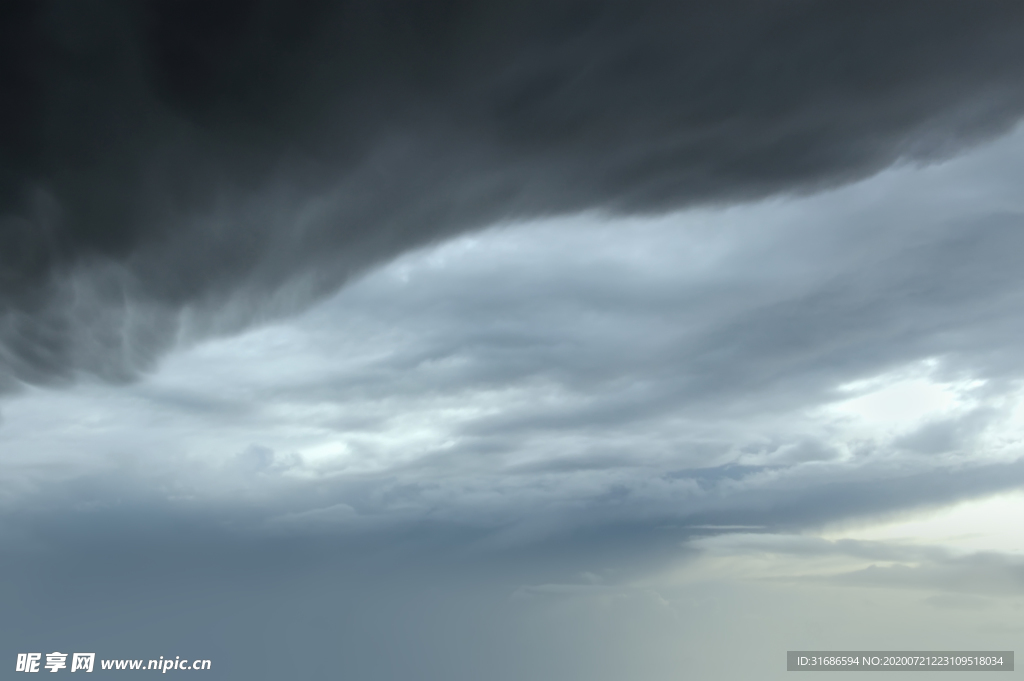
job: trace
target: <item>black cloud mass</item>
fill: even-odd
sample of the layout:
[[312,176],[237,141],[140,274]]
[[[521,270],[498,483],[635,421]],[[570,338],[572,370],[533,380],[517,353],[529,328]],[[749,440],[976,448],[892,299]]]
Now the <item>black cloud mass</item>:
[[178,343],[232,330],[303,307],[371,267],[410,249],[490,224],[586,210],[631,214],[820,189],[868,175],[899,160],[929,160],[1009,129],[1024,111],[1024,5],[1016,2],[570,2],[514,2],[386,0],[378,2],[5,2],[0,22],[0,392],[25,384],[59,384],[82,374],[118,381],[130,379]]

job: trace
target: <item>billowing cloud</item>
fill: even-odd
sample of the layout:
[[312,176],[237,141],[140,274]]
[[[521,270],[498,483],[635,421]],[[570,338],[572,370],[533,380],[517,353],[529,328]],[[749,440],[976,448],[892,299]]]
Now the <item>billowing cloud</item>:
[[490,229],[401,256],[301,316],[173,354],[157,373],[128,387],[89,382],[65,391],[32,390],[6,404],[4,501],[8,508],[60,514],[71,508],[155,507],[171,513],[207,513],[249,530],[282,533],[372,532],[420,523],[469,528],[496,546],[521,545],[591,531],[617,537],[665,526],[678,538],[739,526],[771,531],[807,531],[851,518],[905,511],[998,492],[1024,484],[1018,444],[1022,437],[1018,307],[1024,288],[1019,266],[1021,197],[1010,179],[1018,174],[1024,135],[1019,131],[958,159],[926,168],[903,166],[857,184],[807,198],[698,210],[651,219],[616,219],[590,215]]
[[372,3],[89,3],[13,3],[4,8],[3,149],[0,173],[0,374],[4,386],[61,382],[83,372],[118,381],[131,378],[176,344],[295,310],[371,267],[414,247],[498,222],[589,210],[637,213],[819,189],[873,173],[898,159],[930,159],[1007,129],[1024,109],[1024,10],[1016,3],[860,3],[821,5],[803,2],[685,4],[664,2],[576,3],[407,2]]

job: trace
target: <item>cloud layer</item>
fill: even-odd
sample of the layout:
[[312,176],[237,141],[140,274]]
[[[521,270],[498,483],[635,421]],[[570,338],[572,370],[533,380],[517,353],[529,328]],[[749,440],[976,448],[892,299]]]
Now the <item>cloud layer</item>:
[[306,678],[587,681],[783,678],[785,650],[1012,648],[1024,633],[1020,517],[1024,503],[1023,250],[1022,5],[1017,3],[545,3],[405,2],[334,3],[5,3],[0,14],[0,555],[0,665],[22,651],[95,650],[100,658],[208,657],[219,679]]
[[926,168],[902,166],[855,185],[808,198],[699,210],[653,219],[610,220],[592,215],[497,228],[405,255],[299,317],[173,355],[155,375],[130,387],[87,383],[67,391],[35,390],[7,403],[3,443],[10,469],[3,480],[7,507],[49,513],[81,505],[106,512],[125,505],[211,515],[259,532],[359,532],[422,523],[467,527],[497,543],[527,543],[610,527],[674,527],[743,526],[775,531],[806,530],[852,517],[890,513],[996,492],[1021,485],[1021,363],[1017,349],[1024,284],[1017,262],[1024,209],[1012,179],[1020,174],[1021,131],[956,160]]
[[255,320],[292,312],[369,268],[414,247],[497,222],[588,210],[641,213],[823,188],[870,174],[900,158],[932,158],[1007,129],[1024,108],[1024,11],[1015,3],[931,3],[926,13],[912,3],[715,3],[713,7],[657,2],[605,3],[547,2],[497,6],[492,3],[391,1],[380,3],[150,3],[128,7],[114,3],[13,3],[6,6],[2,92],[5,108],[0,204],[0,377],[6,387],[63,382],[81,373],[128,380],[178,342],[241,328]]

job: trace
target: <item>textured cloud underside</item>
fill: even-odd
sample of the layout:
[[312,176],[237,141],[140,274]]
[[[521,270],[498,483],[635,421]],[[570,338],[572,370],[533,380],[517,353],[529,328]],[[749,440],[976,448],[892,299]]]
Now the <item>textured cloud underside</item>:
[[368,3],[8,3],[4,8],[0,97],[5,103],[0,140],[0,388],[61,382],[83,373],[121,381],[148,367],[179,340],[238,330],[256,320],[297,310],[369,268],[415,247],[498,222],[588,210],[630,214],[814,190],[866,176],[900,159],[930,159],[1010,128],[1024,108],[1024,7],[1017,3],[739,3],[415,2],[409,0]]

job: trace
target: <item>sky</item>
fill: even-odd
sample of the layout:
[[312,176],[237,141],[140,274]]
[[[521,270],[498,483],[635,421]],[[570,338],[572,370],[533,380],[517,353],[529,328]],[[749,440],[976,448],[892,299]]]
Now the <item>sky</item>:
[[1024,633],[1024,267],[1024,197],[1024,6],[1009,2],[496,3],[389,1],[374,3],[8,3],[1,11],[0,166],[0,655],[11,665],[19,652],[95,652],[98,659],[210,658],[204,677],[586,681],[784,678],[786,650],[1013,650]]

